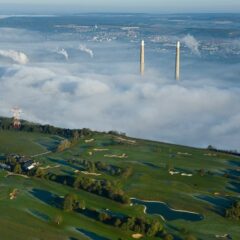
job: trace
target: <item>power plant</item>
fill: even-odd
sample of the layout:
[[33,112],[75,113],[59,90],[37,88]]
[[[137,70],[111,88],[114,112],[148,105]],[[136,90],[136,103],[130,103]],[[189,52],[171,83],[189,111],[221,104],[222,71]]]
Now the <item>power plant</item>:
[[175,77],[177,81],[180,79],[180,41],[177,41],[176,50],[176,66],[175,73]]
[[144,71],[145,65],[144,67],[145,63],[145,45],[144,40],[141,41],[140,52],[140,71],[141,75],[144,75]]

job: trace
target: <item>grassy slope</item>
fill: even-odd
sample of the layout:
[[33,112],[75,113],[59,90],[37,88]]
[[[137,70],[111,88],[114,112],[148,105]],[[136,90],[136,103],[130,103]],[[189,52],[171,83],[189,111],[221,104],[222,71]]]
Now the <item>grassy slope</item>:
[[[100,161],[124,167],[132,165],[133,175],[127,180],[107,175],[103,175],[95,178],[105,178],[115,180],[130,196],[142,199],[166,201],[173,208],[198,212],[204,215],[204,220],[200,222],[173,221],[168,223],[168,227],[185,227],[198,236],[205,240],[215,239],[214,235],[230,233],[236,240],[240,233],[239,223],[227,220],[214,211],[214,206],[208,202],[198,199],[200,195],[214,197],[214,192],[223,192],[228,195],[234,196],[239,195],[239,190],[230,187],[234,181],[221,176],[228,169],[234,168],[230,162],[240,166],[240,158],[220,153],[216,156],[207,156],[208,150],[198,149],[141,140],[137,140],[137,144],[118,144],[112,145],[112,135],[96,134],[92,143],[87,144],[82,140],[74,147],[62,153],[53,153],[47,156],[42,156],[37,159],[44,165],[58,165],[62,166],[51,171],[73,174],[75,168],[66,164],[65,160],[72,158],[78,159],[78,157],[95,161]],[[60,196],[74,190],[68,187],[43,180],[33,179],[24,179],[20,177],[11,177],[5,178],[6,173],[2,171],[0,175],[1,192],[0,197],[0,209],[2,216],[0,222],[1,239],[5,240],[18,239],[26,239],[26,230],[29,238],[38,237],[38,239],[67,239],[72,236],[79,240],[85,238],[74,230],[73,227],[84,229],[113,240],[118,238],[129,239],[130,234],[113,227],[107,226],[76,213],[64,213],[59,209],[43,202],[31,194],[32,189],[39,189],[48,191]],[[55,145],[57,140],[54,136],[31,133],[0,131],[0,152],[16,152],[28,155],[32,155],[47,151]],[[132,215],[143,215],[142,206],[123,206],[112,201],[81,191],[76,191],[80,198],[85,200],[87,207],[93,207],[99,209],[108,208],[114,211]],[[175,169],[180,169],[184,172],[194,172],[194,177],[170,176],[166,168],[167,164],[173,165]],[[62,214],[64,221],[63,225],[58,228],[52,224],[52,219],[58,214]],[[209,175],[201,176],[195,173],[195,170],[203,168],[215,172],[213,176]],[[50,220],[46,221],[29,213],[29,209],[35,210],[48,216]],[[18,188],[20,192],[16,200],[9,201],[8,194],[14,188]],[[103,157],[107,154],[119,154],[126,153],[129,158],[123,159]],[[96,152],[91,157],[88,153],[95,148],[108,148],[109,152]],[[191,155],[181,155],[177,152],[187,153]],[[19,231],[11,231],[17,228]]]
[[56,147],[59,142],[61,138],[56,136],[52,136],[47,134],[33,133],[29,133],[13,131],[4,131],[0,130],[0,152],[5,153],[15,153],[29,155],[33,155],[41,153],[52,150],[55,146]]

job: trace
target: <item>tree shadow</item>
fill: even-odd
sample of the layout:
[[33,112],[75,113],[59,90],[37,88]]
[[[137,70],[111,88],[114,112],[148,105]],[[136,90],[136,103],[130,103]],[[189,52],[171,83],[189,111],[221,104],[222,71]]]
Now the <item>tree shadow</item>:
[[160,169],[162,168],[152,163],[147,162],[143,162],[143,164],[149,167],[156,169]]
[[240,169],[240,159],[239,161],[233,160],[229,160],[228,163],[230,166],[235,167],[239,167]]
[[35,209],[29,209],[29,211],[28,209],[29,213],[38,218],[44,221],[49,222],[50,222],[51,218],[47,215],[46,214]]
[[207,202],[213,206],[213,208],[209,208],[209,210],[211,210],[218,214],[222,216],[224,216],[225,212],[225,209],[230,207],[233,204],[234,200],[229,198],[223,197],[217,197],[202,195],[203,196],[198,196],[197,198],[203,201]]
[[62,208],[63,203],[64,199],[50,192],[45,190],[33,188],[30,192],[34,197],[47,204],[57,208]]
[[94,210],[89,209],[85,208],[87,209],[82,210],[84,209],[78,209],[75,211],[87,217],[97,220],[98,218],[98,212]]
[[232,181],[228,183],[230,184],[227,188],[227,189],[232,191],[236,193],[240,193],[240,183],[238,182]]
[[82,170],[84,169],[80,166],[76,166],[76,165],[69,162],[65,160],[56,159],[52,158],[48,158],[48,160],[56,164],[59,164],[64,166],[73,168],[73,169],[81,171]]
[[90,231],[85,230],[80,228],[76,228],[79,232],[88,237],[92,240],[109,240],[109,239],[98,235]]
[[[182,230],[173,225],[169,224],[167,224],[169,229],[171,229],[170,233],[171,231],[171,233],[174,232],[174,233],[179,232]],[[183,239],[178,236],[174,234],[171,234],[174,236],[174,240],[181,240]],[[164,237],[162,233],[161,234],[160,232],[159,237],[163,237],[162,238]]]

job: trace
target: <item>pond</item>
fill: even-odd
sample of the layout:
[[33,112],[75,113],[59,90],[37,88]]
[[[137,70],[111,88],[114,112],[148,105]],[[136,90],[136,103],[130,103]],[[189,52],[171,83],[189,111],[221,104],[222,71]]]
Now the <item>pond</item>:
[[203,216],[197,213],[187,211],[183,210],[178,210],[170,208],[167,204],[163,202],[151,201],[146,201],[132,198],[131,200],[134,205],[136,205],[136,204],[145,206],[145,212],[148,214],[156,214],[161,216],[164,220],[169,221],[178,220],[195,221],[199,221],[203,220]]

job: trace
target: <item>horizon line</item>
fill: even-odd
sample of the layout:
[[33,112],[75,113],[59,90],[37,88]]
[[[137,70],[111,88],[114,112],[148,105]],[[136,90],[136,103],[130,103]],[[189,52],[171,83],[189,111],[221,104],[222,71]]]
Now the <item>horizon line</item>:
[[[173,11],[164,11],[160,12],[150,11],[143,12],[139,11],[134,12],[130,11],[129,12],[125,11],[83,11],[75,12],[71,10],[64,10],[66,11],[59,10],[53,11],[55,10],[39,10],[41,11],[35,10],[24,11],[16,10],[11,10],[13,11],[5,10],[0,10],[0,15],[28,15],[56,15],[64,15],[64,14],[68,15],[89,14],[111,14],[118,15],[116,14],[127,15],[131,14],[138,15],[147,15],[145,14],[154,15],[175,15],[196,14],[240,14],[240,10],[239,12],[229,11],[215,11],[217,12],[209,11],[197,11],[199,12],[192,11],[194,12],[188,11],[181,11],[177,12]],[[13,12],[17,11],[16,12],[16,13]]]

